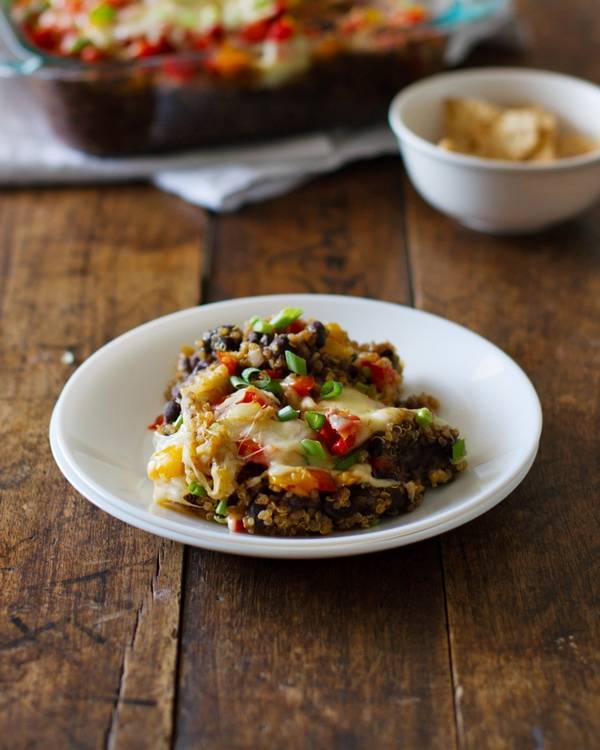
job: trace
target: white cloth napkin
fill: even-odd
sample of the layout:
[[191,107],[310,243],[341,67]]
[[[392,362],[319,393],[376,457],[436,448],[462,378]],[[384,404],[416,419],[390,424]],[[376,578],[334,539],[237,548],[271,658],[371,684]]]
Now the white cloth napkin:
[[[119,158],[102,158],[85,155],[64,145],[50,131],[23,83],[17,80],[0,81],[0,186],[112,182],[144,179],[195,204],[217,211],[233,211],[246,203],[260,201],[286,192],[316,175],[332,171],[352,161],[398,152],[395,139],[385,125],[353,132],[341,131],[308,135],[261,144],[166,155]],[[453,38],[448,51],[448,63],[455,64],[481,39],[510,30],[512,16],[509,6],[506,11],[484,21],[468,26]]]

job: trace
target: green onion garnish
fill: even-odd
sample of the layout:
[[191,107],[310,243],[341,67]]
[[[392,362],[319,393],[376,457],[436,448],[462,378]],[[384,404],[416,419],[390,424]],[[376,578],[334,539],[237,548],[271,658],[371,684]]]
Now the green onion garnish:
[[176,420],[173,424],[173,426],[177,431],[180,428],[183,423],[183,414],[180,414]]
[[304,452],[308,457],[312,457],[324,459],[328,456],[327,455],[323,446],[319,441],[310,439],[304,439],[299,442]]
[[271,319],[271,325],[277,330],[281,330],[286,328],[293,322],[301,316],[303,312],[300,308],[293,308],[284,308]]
[[260,377],[262,372],[259,368],[250,367],[244,369],[241,374],[242,379],[248,384],[252,383],[253,376]]
[[313,430],[318,431],[323,427],[326,421],[326,416],[317,412],[311,411],[307,411],[305,414],[306,421]]
[[260,320],[260,316],[256,315],[249,320],[249,324],[252,328],[256,322],[257,323]]
[[294,409],[291,405],[287,405],[281,409],[277,413],[277,419],[283,422],[293,420],[299,418],[300,412]]
[[460,461],[466,454],[466,447],[464,438],[461,438],[452,445],[452,461],[456,462]]
[[231,376],[229,379],[231,384],[236,390],[247,387],[249,383],[238,376]]
[[320,395],[321,399],[333,399],[339,397],[343,391],[343,387],[342,383],[333,380],[329,380],[324,383],[321,389],[321,393]]
[[213,517],[214,521],[220,524],[224,525],[228,523],[227,518],[219,515],[215,513]]
[[372,527],[370,528],[377,526],[381,523],[381,519],[379,518],[374,518],[376,519],[372,519],[369,523],[369,527]]
[[252,326],[254,332],[260,333],[273,333],[274,329],[271,323],[263,319],[259,319]]
[[295,354],[289,350],[285,350],[285,356],[287,365],[290,371],[300,375],[307,375],[307,364],[305,359]]
[[262,390],[270,392],[279,397],[283,395],[283,390],[280,384],[277,380],[273,380],[270,376],[263,372],[263,374],[261,378],[253,382],[253,385],[257,387]]
[[77,54],[86,47],[92,44],[90,40],[84,37],[76,40],[71,47],[70,52],[73,54]]
[[188,493],[197,496],[206,496],[206,491],[202,485],[196,481],[192,481],[192,482],[188,484]]
[[215,512],[219,516],[223,517],[227,516],[228,512],[228,500],[221,500],[216,507]]
[[89,18],[91,22],[97,25],[103,25],[111,23],[116,17],[116,9],[107,3],[102,3],[90,12]]
[[359,452],[355,451],[335,461],[334,468],[337,470],[343,471],[349,468],[357,462],[359,457]]
[[415,418],[418,424],[423,427],[430,426],[433,422],[433,416],[431,412],[428,408],[424,407],[419,409],[416,413]]

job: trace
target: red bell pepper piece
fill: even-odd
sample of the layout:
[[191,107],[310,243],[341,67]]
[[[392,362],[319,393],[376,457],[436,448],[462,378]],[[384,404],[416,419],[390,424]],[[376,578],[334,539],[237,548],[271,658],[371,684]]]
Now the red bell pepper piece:
[[308,396],[316,384],[315,379],[311,376],[297,376],[290,384],[291,388],[298,393],[301,397]]
[[268,465],[268,462],[266,458],[262,447],[250,438],[243,438],[237,442],[238,450],[239,455],[247,461],[253,463]]
[[156,418],[152,424],[148,425],[148,429],[151,430],[156,430],[158,426],[162,425],[164,422],[164,416],[165,415],[161,414],[160,415],[156,417]]
[[227,369],[230,375],[236,374],[238,367],[238,362],[236,358],[232,355],[228,353],[224,352],[218,352],[217,355],[218,360],[227,367]]
[[337,486],[330,473],[321,469],[310,468],[309,470],[311,475],[316,481],[318,490],[325,492],[334,492],[337,490]]

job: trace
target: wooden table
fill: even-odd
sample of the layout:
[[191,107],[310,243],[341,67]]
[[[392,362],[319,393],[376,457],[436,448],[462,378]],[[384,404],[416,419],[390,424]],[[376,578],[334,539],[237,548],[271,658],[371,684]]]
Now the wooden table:
[[[598,612],[593,603],[597,588],[598,412],[600,349],[600,209],[550,232],[529,238],[493,238],[463,229],[425,205],[409,185],[396,158],[358,165],[313,183],[288,196],[219,218],[145,186],[6,191],[0,197],[1,398],[0,507],[2,576],[0,746],[8,748],[341,748],[531,748],[590,749],[600,734],[598,695]],[[288,291],[357,294],[411,305],[449,317],[491,339],[516,359],[532,377],[543,403],[545,425],[539,456],[528,478],[505,502],[484,516],[442,537],[372,556],[336,560],[279,562],[247,559],[183,547],[131,528],[95,508],[68,486],[51,459],[47,438],[48,420],[57,395],[75,366],[61,362],[63,351],[74,351],[77,363],[114,336],[156,316],[202,302],[250,294]],[[531,50],[524,62],[599,79],[597,0],[521,0],[520,11],[531,23]]]

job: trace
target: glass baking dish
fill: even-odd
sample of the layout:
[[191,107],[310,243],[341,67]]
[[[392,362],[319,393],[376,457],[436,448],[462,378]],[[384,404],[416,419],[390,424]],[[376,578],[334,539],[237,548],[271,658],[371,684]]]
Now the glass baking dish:
[[432,20],[407,31],[400,41],[382,51],[341,53],[330,57],[315,57],[308,69],[276,86],[217,80],[206,71],[202,52],[174,53],[127,62],[85,63],[77,59],[52,56],[29,45],[13,22],[8,11],[10,0],[4,0],[0,13],[0,32],[8,53],[0,61],[0,76],[20,77],[41,106],[54,132],[67,144],[90,154],[111,156],[196,148],[331,128],[363,126],[383,119],[392,96],[408,83],[446,67],[449,48],[455,36],[469,26],[505,12],[508,0],[475,0],[446,3],[446,10]]

